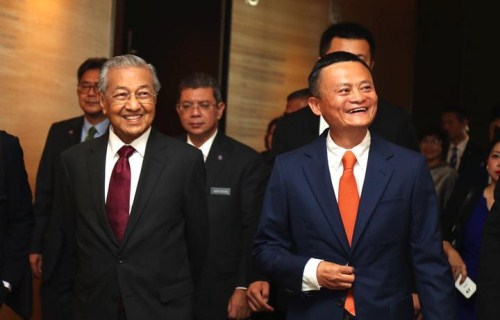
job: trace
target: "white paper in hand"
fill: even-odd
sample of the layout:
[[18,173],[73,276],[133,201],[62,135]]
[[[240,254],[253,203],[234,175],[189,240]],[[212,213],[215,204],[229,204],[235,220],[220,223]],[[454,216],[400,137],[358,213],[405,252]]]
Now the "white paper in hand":
[[475,283],[468,277],[465,280],[461,285],[460,282],[462,276],[460,274],[458,278],[455,282],[455,286],[466,298],[470,298],[475,292],[477,288]]

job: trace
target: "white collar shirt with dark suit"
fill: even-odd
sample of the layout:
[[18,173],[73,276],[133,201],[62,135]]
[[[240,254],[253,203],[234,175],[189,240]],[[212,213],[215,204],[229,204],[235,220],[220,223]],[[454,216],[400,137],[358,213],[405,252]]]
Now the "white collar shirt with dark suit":
[[[118,242],[109,224],[105,207],[105,195],[107,168],[109,134],[77,145],[63,152],[57,180],[53,216],[49,224],[61,225],[67,241],[68,250],[75,266],[71,280],[74,289],[73,302],[73,319],[116,319],[122,302],[127,319],[192,319],[194,311],[194,293],[199,281],[206,254],[208,234],[208,218],[205,189],[205,171],[201,152],[189,145],[151,129],[143,155],[143,161],[127,226],[122,241]],[[130,143],[139,149],[136,155],[140,155],[142,142]],[[118,147],[111,142],[110,149],[114,151]],[[132,168],[137,166],[132,159]]]
[[311,258],[321,259],[342,265],[349,264],[355,268],[355,280],[353,288],[357,319],[409,320],[414,318],[413,312],[412,293],[415,288],[419,293],[424,319],[455,319],[455,290],[449,265],[442,249],[438,205],[436,193],[425,158],[419,153],[388,142],[372,132],[365,177],[351,247],[344,230],[334,191],[328,162],[326,132],[311,143],[293,151],[277,156],[266,191],[260,224],[256,235],[253,253],[260,270],[292,294],[287,313],[287,319],[341,320],[344,316],[343,303],[347,291],[325,289],[302,292],[304,267]]
[[[207,190],[210,238],[207,259],[196,301],[196,320],[226,319],[229,299],[236,288],[242,289],[248,287],[254,272],[251,261],[251,243],[262,207],[263,196],[268,177],[266,167],[260,154],[252,148],[218,131],[199,147],[206,157],[205,163],[207,179]],[[184,135],[182,139],[189,142]]]

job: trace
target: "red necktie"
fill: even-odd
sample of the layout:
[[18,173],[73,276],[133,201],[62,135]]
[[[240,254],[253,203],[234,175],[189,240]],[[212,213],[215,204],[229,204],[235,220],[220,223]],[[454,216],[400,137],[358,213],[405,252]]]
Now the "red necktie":
[[[339,187],[338,203],[345,231],[348,239],[349,245],[352,243],[352,239],[359,203],[359,196],[356,181],[353,172],[353,168],[356,161],[355,155],[350,151],[346,151],[342,159],[344,170],[343,174],[340,180]],[[352,290],[349,290],[346,299],[344,307],[349,313],[355,316],[355,312],[354,299],[352,294]]]
[[128,158],[132,155],[135,150],[132,146],[124,145],[118,152],[119,158],[114,167],[110,180],[106,204],[106,208],[109,222],[115,234],[118,241],[120,242],[123,236],[129,218],[130,186],[131,173]]

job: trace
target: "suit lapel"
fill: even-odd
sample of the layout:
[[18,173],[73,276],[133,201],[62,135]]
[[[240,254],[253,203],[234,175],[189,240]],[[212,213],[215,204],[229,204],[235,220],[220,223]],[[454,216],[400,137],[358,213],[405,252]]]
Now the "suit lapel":
[[116,242],[116,239],[107,219],[107,214],[105,206],[105,167],[108,137],[108,133],[101,137],[94,139],[95,142],[90,146],[91,150],[89,158],[89,175],[91,194],[93,202],[96,206],[98,214],[97,215],[100,223],[112,241]]
[[132,206],[130,215],[123,239],[123,244],[125,244],[131,232],[139,220],[144,211],[144,208],[157,183],[165,166],[169,159],[169,155],[167,152],[167,144],[160,137],[157,133],[154,128],[152,128],[145,151],[141,172],[138,183],[136,192]]
[[393,156],[392,152],[386,147],[387,145],[381,138],[372,133],[371,136],[372,137],[367,166],[363,188],[361,195],[352,243],[352,248],[353,250],[368,225],[378,203],[383,194],[386,187],[394,171],[393,167],[387,160]]
[[316,139],[305,151],[305,156],[307,159],[304,163],[302,169],[306,177],[307,182],[315,196],[322,211],[335,237],[348,255],[349,249],[349,245],[340,214],[331,181],[331,177],[328,165],[325,136],[323,133],[321,137]]
[[71,146],[75,145],[81,142],[81,134],[83,126],[84,121],[84,117],[82,115],[81,117],[75,118],[70,125],[70,128],[68,129],[67,136],[69,143],[70,147]]
[[224,169],[225,158],[229,155],[226,149],[226,144],[223,136],[218,132],[209,151],[205,164],[206,168],[207,182],[207,186],[212,186],[216,181],[218,176],[220,176]]

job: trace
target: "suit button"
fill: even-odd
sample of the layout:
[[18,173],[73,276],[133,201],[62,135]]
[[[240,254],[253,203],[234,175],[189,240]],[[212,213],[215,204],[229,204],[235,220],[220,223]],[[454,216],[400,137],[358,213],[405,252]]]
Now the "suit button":
[[121,259],[119,260],[118,261],[119,264],[123,264],[124,262],[125,261]]

